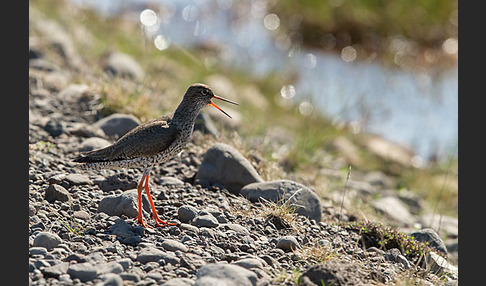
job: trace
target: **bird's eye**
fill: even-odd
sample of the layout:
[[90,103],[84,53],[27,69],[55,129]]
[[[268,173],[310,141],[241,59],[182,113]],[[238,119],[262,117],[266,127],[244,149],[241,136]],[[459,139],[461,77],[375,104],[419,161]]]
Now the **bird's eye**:
[[208,90],[206,89],[204,89],[201,91],[202,95],[206,96],[208,94]]

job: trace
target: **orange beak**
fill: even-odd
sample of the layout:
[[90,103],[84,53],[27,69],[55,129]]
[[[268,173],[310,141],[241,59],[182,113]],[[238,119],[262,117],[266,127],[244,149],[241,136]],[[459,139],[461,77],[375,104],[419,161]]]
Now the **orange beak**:
[[[214,95],[213,98],[221,100],[235,105],[239,105],[239,104],[230,100]],[[232,118],[231,116],[215,104],[211,101],[209,105],[211,105],[218,109],[222,112],[227,116],[230,118]]]

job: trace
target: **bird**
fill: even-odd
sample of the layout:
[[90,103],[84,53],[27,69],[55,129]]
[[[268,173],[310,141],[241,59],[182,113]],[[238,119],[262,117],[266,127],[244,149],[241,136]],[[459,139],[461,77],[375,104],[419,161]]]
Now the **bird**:
[[143,174],[137,186],[138,198],[138,214],[135,220],[145,228],[150,226],[143,220],[142,207],[142,191],[145,190],[151,208],[152,218],[158,226],[163,227],[167,225],[178,225],[160,219],[155,208],[150,192],[149,178],[151,169],[157,164],[167,161],[181,152],[189,141],[193,131],[196,118],[202,108],[206,106],[213,106],[232,119],[229,114],[215,104],[212,100],[217,99],[236,105],[240,104],[216,95],[209,86],[201,83],[195,83],[190,86],[185,93],[182,100],[174,112],[163,115],[135,127],[109,146],[78,154],[73,160],[79,168],[86,170],[115,169],[126,169],[139,168],[143,169]]

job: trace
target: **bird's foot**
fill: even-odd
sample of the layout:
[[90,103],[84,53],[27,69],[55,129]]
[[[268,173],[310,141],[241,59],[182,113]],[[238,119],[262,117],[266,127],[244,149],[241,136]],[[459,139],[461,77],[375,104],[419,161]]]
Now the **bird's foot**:
[[[180,225],[178,223],[174,223],[161,220],[157,215],[153,215],[152,218],[155,222],[157,226],[161,227],[170,226],[176,226]],[[143,217],[140,213],[135,219],[137,222],[145,228],[154,228],[148,224],[143,220]]]
[[143,222],[143,217],[140,213],[135,219],[137,222],[145,228],[153,228],[153,227],[149,225],[144,221]]
[[155,220],[156,225],[160,227],[165,227],[166,225],[171,226],[176,226],[179,224],[177,223],[173,223],[161,220],[157,215],[155,215],[151,217]]

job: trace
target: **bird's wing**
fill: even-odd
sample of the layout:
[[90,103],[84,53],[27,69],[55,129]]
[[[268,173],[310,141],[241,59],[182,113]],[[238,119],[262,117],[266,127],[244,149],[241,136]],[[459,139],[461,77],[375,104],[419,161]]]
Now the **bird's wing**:
[[139,157],[152,156],[168,148],[175,140],[178,132],[176,127],[168,124],[171,118],[170,116],[163,116],[140,125],[131,130],[123,136],[115,143],[107,147],[87,152],[73,160],[76,162],[114,161]]
[[157,121],[155,120],[139,126],[133,130],[133,132],[128,133],[115,143],[109,157],[110,160],[129,159],[139,157],[153,156],[168,148],[174,141],[178,132],[175,126],[168,125],[165,121]]

